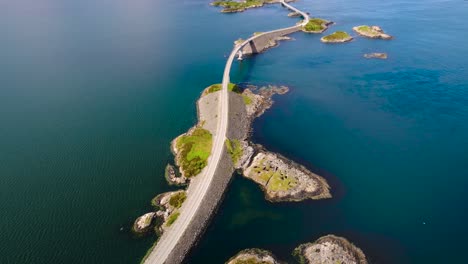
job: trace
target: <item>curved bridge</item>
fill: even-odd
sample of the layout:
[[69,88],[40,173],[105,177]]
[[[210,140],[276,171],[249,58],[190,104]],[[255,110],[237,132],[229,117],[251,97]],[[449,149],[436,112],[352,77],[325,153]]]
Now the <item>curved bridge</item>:
[[[192,179],[187,191],[187,199],[179,210],[180,214],[177,220],[163,234],[144,262],[144,263],[161,264],[165,263],[167,264],[178,263],[182,261],[186,252],[190,246],[196,242],[196,236],[188,236],[187,233],[190,228],[198,211],[201,210],[203,202],[214,179],[219,163],[226,151],[224,146],[228,127],[229,101],[228,85],[230,81],[230,71],[235,57],[243,47],[258,39],[267,37],[285,35],[297,31],[309,21],[309,16],[305,13],[288,4],[283,0],[279,2],[285,7],[300,14],[304,19],[302,23],[291,27],[266,32],[253,36],[234,48],[229,57],[225,67],[222,84],[222,90],[219,96],[219,116],[217,128],[214,138],[211,155],[208,160],[208,164],[198,176]],[[184,243],[188,244],[187,249],[180,253],[180,250],[176,250],[176,247]],[[194,241],[181,241],[182,238],[186,239]],[[200,233],[201,229],[196,231]]]

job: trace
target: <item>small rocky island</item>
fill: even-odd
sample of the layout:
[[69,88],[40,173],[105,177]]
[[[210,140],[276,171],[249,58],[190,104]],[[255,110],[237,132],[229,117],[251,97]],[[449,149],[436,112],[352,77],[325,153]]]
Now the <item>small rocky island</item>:
[[226,264],[280,264],[272,253],[268,251],[260,249],[248,249],[240,252],[226,262]]
[[363,25],[354,27],[352,29],[360,35],[364,37],[376,39],[381,38],[379,39],[384,39],[389,40],[387,39],[392,39],[393,37],[385,33],[379,26],[374,26]]
[[369,59],[373,58],[378,59],[387,59],[388,57],[389,56],[385,53],[367,53],[363,55],[364,57]]
[[299,263],[310,264],[333,264],[337,263],[358,264],[367,264],[366,257],[362,250],[357,247],[344,238],[332,235],[328,235],[317,239],[316,242],[303,244],[299,246],[294,250],[293,254]]
[[[292,253],[296,260],[301,264],[366,264],[368,263],[362,250],[357,247],[344,238],[332,235],[328,235],[320,238],[314,242],[300,245]],[[228,264],[277,264],[284,263],[286,262],[279,261],[271,252],[260,249],[247,249],[240,252],[226,262]]]
[[353,37],[348,34],[347,32],[341,31],[337,31],[331,34],[321,38],[321,41],[325,43],[341,43],[348,42],[354,39],[353,38]]
[[151,227],[153,227],[156,233],[161,234],[166,228],[170,226],[176,221],[179,214],[178,210],[182,205],[186,198],[186,193],[183,189],[178,191],[168,192],[157,195],[156,197],[152,199],[151,203],[155,210],[154,212],[150,212],[143,215],[136,219],[132,229],[135,233],[140,234],[145,233],[151,230]]
[[289,160],[277,154],[261,150],[255,156],[250,164],[243,172],[244,176],[258,183],[264,191],[267,200],[275,202],[284,201],[299,201],[307,199],[318,199],[331,198],[328,185],[325,179],[311,172],[304,167]]
[[[248,9],[261,7],[267,4],[279,3],[281,1],[277,0],[252,0],[236,1],[222,0],[220,1],[216,1],[211,3],[212,6],[222,7],[224,8],[220,11],[223,13],[231,13],[242,12]],[[286,2],[291,2],[295,0],[293,0],[286,0]]]
[[333,22],[319,18],[311,18],[308,23],[304,26],[303,25],[302,31],[308,33],[322,33],[326,30],[327,30],[329,25],[333,24]]

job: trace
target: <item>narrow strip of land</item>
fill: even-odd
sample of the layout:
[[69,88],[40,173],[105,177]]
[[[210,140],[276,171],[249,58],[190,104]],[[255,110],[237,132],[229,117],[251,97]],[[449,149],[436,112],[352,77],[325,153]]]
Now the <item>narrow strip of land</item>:
[[275,30],[255,35],[234,48],[229,57],[225,67],[222,84],[222,90],[219,97],[219,117],[216,131],[213,137],[213,143],[211,155],[208,160],[208,164],[199,175],[192,179],[187,191],[187,199],[179,210],[180,214],[177,220],[163,234],[144,263],[161,264],[165,263],[173,250],[191,223],[198,210],[202,205],[202,201],[206,195],[212,181],[215,176],[215,172],[222,155],[225,150],[224,146],[228,127],[229,101],[228,85],[230,81],[230,71],[236,54],[246,45],[257,38],[283,30],[304,26],[309,20],[309,16],[305,13],[290,5],[283,0],[279,2],[287,8],[300,14],[304,18],[302,23],[292,27]]

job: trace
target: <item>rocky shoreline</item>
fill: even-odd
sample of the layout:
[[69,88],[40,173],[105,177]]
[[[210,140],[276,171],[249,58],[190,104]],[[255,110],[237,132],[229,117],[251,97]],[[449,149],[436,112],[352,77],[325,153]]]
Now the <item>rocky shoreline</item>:
[[[302,244],[295,248],[292,254],[298,263],[303,264],[366,264],[368,263],[365,255],[362,250],[344,238],[333,235],[328,235],[319,238],[315,242]],[[270,251],[254,248],[252,249],[247,249],[240,252],[226,262],[228,264],[243,264],[247,263],[252,264],[275,264],[286,263],[277,259]]]

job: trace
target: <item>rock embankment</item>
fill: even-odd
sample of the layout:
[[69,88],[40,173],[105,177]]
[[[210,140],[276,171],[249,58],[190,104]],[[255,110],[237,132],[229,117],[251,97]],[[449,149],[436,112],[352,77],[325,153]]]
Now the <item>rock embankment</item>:
[[333,264],[337,263],[358,264],[367,264],[367,260],[362,250],[357,247],[344,238],[332,235],[328,235],[317,239],[316,242],[303,244],[299,246],[294,250],[293,254],[300,263],[311,264]]
[[258,183],[265,192],[266,199],[274,202],[287,201],[301,201],[307,199],[320,199],[331,198],[330,188],[325,179],[311,172],[304,167],[289,160],[277,154],[261,150],[256,154],[251,163],[243,172],[244,176]]
[[354,27],[352,29],[360,35],[364,37],[376,39],[381,38],[379,39],[384,39],[389,40],[387,39],[392,39],[393,37],[385,33],[379,26],[374,26],[363,25]]
[[265,250],[257,249],[248,249],[240,252],[226,262],[226,264],[276,264],[280,264],[280,262],[276,260],[275,256],[270,252]]

